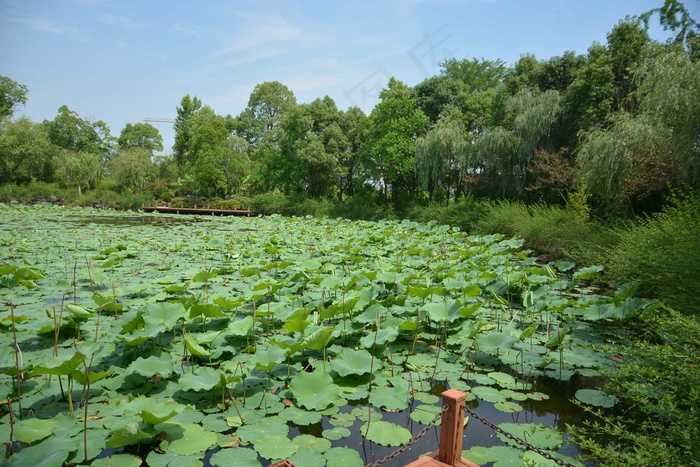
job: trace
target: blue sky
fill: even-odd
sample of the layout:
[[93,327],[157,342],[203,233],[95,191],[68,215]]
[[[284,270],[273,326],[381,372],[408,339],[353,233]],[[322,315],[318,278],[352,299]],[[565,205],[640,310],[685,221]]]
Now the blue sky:
[[[60,105],[66,105],[84,118],[105,121],[117,137],[126,123],[137,123],[148,117],[174,118],[180,99],[186,94],[196,95],[220,114],[237,115],[244,109],[254,85],[275,79],[287,85],[303,103],[329,94],[341,110],[356,104],[368,113],[377,102],[377,91],[393,76],[411,86],[439,72],[438,63],[446,58],[484,58],[512,63],[525,53],[534,53],[540,60],[571,50],[583,54],[594,41],[605,43],[607,33],[620,19],[660,6],[664,0],[382,0],[349,2],[309,1],[41,0],[0,0],[0,73],[29,87],[28,104],[15,116],[26,115],[36,122],[54,118]],[[168,154],[174,136],[170,124],[155,124],[162,133]],[[686,0],[686,6],[697,19],[700,0]],[[658,26],[651,31],[655,39],[666,39]]]

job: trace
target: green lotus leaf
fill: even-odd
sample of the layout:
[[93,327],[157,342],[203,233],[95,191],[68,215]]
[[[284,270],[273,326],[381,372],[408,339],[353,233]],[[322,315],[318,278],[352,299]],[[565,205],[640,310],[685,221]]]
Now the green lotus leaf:
[[299,446],[295,444],[285,435],[266,435],[259,438],[257,442],[254,445],[255,450],[265,459],[275,460],[286,459],[292,456],[299,450]]
[[595,265],[588,267],[582,268],[577,271],[573,274],[573,279],[578,280],[589,280],[593,279],[596,275],[604,269],[602,266]]
[[398,330],[395,328],[383,328],[375,333],[371,332],[360,339],[360,343],[363,347],[367,348],[371,348],[375,345],[384,345],[388,343],[394,342],[398,337]]
[[429,303],[424,306],[424,310],[428,312],[428,315],[431,320],[437,322],[444,322],[453,321],[461,316],[460,313],[461,303],[456,300],[445,300],[445,301]]
[[192,319],[198,316],[204,316],[210,318],[223,317],[227,316],[221,309],[218,305],[212,304],[198,304],[193,305],[190,309],[189,315],[190,319]]
[[328,440],[333,441],[339,440],[350,436],[351,432],[348,428],[342,427],[335,427],[331,429],[323,430],[322,433],[323,438]]
[[506,401],[506,397],[497,389],[492,387],[486,386],[480,386],[472,388],[472,393],[484,401],[494,403],[502,402]]
[[411,432],[405,428],[395,423],[379,420],[363,424],[360,429],[360,432],[364,438],[377,444],[385,446],[399,446],[408,442],[411,438]]
[[105,447],[116,449],[137,443],[142,440],[152,438],[149,434],[139,429],[139,424],[135,422],[131,422],[114,432],[105,442]]
[[367,350],[354,350],[346,349],[341,352],[340,355],[333,359],[330,363],[331,368],[341,376],[356,375],[362,375],[370,372],[370,368],[372,363],[372,356]]
[[125,454],[114,454],[108,457],[99,458],[92,461],[90,465],[92,467],[138,467],[142,465],[143,460],[135,455]]
[[608,394],[602,391],[593,389],[578,389],[575,394],[576,399],[586,404],[606,408],[613,407],[617,402],[617,398],[613,395]]
[[[497,426],[503,430],[521,439],[526,439],[527,442],[538,448],[549,450],[555,450],[562,446],[563,440],[561,433],[554,428],[532,423],[502,423]],[[497,432],[497,436],[505,443],[514,446],[519,446],[516,442]]]
[[14,428],[14,438],[25,443],[33,443],[43,439],[51,435],[53,431],[60,426],[60,423],[54,420],[41,419],[35,418],[30,418],[16,421]]
[[179,376],[178,383],[183,391],[203,391],[210,390],[221,385],[221,377],[223,371],[203,366]]
[[228,326],[227,331],[230,335],[237,336],[245,336],[252,330],[253,324],[253,320],[252,316],[248,316],[244,318],[239,320],[232,320]]
[[255,443],[273,436],[287,437],[290,428],[281,420],[277,417],[265,417],[255,423],[239,427],[236,431],[236,435],[244,442],[255,444]]
[[146,397],[139,397],[130,401],[126,406],[140,417],[145,422],[152,425],[158,424],[170,419],[185,409],[185,406],[175,402],[156,402],[154,399]]
[[300,450],[305,449],[311,450],[318,453],[322,453],[326,451],[331,448],[331,442],[327,439],[320,437],[313,436],[313,435],[304,434],[296,437],[292,439],[292,443],[298,446]]
[[494,408],[502,412],[509,413],[518,412],[523,410],[522,406],[514,402],[510,401],[505,401],[503,402],[498,402],[494,404]]
[[514,344],[518,341],[517,337],[513,336],[506,332],[489,332],[487,333],[479,334],[475,339],[478,345],[478,350],[484,352],[490,353],[490,352],[506,350],[512,348]]
[[62,467],[66,462],[71,453],[79,449],[81,445],[80,440],[74,437],[72,438],[54,436],[32,446],[26,447],[19,452],[13,454],[11,465],[38,467]]
[[279,413],[279,418],[285,421],[294,423],[299,426],[306,426],[318,423],[322,420],[322,415],[318,412],[303,410],[297,407],[292,406],[285,409]]
[[271,345],[264,349],[260,349],[248,360],[248,364],[253,366],[256,369],[262,371],[270,371],[276,365],[284,361],[287,354],[286,350],[276,345]]
[[258,453],[252,449],[240,447],[234,447],[219,450],[211,456],[210,461],[211,465],[218,467],[262,467],[262,465],[258,459]]
[[310,373],[306,372],[301,372],[291,380],[290,385],[291,390],[298,404],[303,407],[310,410],[322,410],[334,404],[337,400],[340,394],[340,390],[339,386],[333,383],[333,380],[329,373],[322,371],[315,371]]
[[185,318],[186,311],[183,305],[180,303],[159,302],[157,303],[147,303],[144,308],[143,317],[144,324],[163,325],[167,330],[171,330],[178,322],[180,320]]
[[328,466],[358,467],[365,465],[357,451],[344,446],[345,447],[335,447],[330,449],[324,453],[324,457],[326,458]]
[[317,350],[322,350],[329,344],[334,330],[334,326],[326,326],[328,327],[323,327],[316,330],[305,338],[302,343],[303,347],[308,349]]
[[193,355],[200,356],[204,356],[208,357],[211,356],[211,353],[199,343],[198,339],[192,334],[186,334],[184,339],[187,350]]
[[[145,464],[149,467],[203,467],[202,455],[198,454],[186,456],[177,455],[171,451],[159,452],[155,450],[151,450],[146,457]],[[167,446],[167,442],[162,444]]]
[[140,357],[130,364],[127,371],[134,372],[146,377],[150,377],[160,374],[164,379],[168,379],[173,374],[174,368],[174,363],[173,358],[170,354],[162,353],[159,355],[152,355],[146,358]]
[[90,310],[78,305],[72,304],[65,304],[65,308],[70,312],[70,314],[78,318],[86,319],[94,315],[94,311]]
[[369,396],[370,398],[370,403],[376,407],[380,407],[388,411],[397,411],[405,409],[410,405],[408,390],[394,387],[379,387],[377,388],[372,388]]
[[167,449],[180,456],[186,456],[203,453],[215,445],[218,439],[216,433],[205,430],[202,426],[194,424],[189,424],[185,425],[179,425],[183,428],[181,435],[176,437],[171,435],[170,441]]
[[286,322],[283,326],[284,329],[290,332],[303,332],[311,323],[307,319],[310,313],[310,309],[301,309],[301,308],[293,311],[288,317]]
[[61,352],[59,356],[52,356],[46,359],[44,363],[34,367],[30,373],[31,376],[48,374],[53,375],[69,375],[82,364],[82,357],[73,349]]
[[[433,405],[424,404],[420,404],[411,411],[410,418],[415,421],[422,424],[426,425],[433,421],[437,417],[441,416],[442,412],[441,407]],[[440,419],[437,423],[437,425],[440,425],[441,421]]]
[[522,455],[522,451],[505,446],[493,446],[488,448],[481,446],[475,446],[470,449],[462,451],[462,456],[477,464],[482,465],[489,463],[493,463],[497,466],[523,466]]
[[312,449],[302,447],[293,455],[289,458],[289,462],[297,466],[312,467],[325,467],[327,461],[323,454]]

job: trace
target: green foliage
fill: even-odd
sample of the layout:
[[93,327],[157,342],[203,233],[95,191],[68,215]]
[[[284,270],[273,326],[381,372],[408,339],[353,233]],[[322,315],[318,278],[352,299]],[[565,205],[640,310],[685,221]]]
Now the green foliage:
[[670,201],[672,203],[661,212],[643,219],[628,229],[619,232],[619,243],[607,251],[605,262],[609,280],[616,286],[631,282],[637,284],[641,293],[645,295],[659,298],[667,304],[684,313],[691,314],[700,314],[700,284],[697,279],[700,275],[700,227],[700,197],[696,192],[673,196]]
[[33,179],[47,180],[53,172],[53,160],[57,152],[56,148],[51,143],[48,134],[43,126],[33,122],[26,117],[16,120],[0,119],[0,178],[2,182],[25,181]]
[[162,137],[157,128],[148,123],[140,123],[132,124],[128,123],[122,130],[117,142],[121,148],[125,149],[133,147],[137,147],[145,149],[152,153],[154,151],[163,151]]
[[521,202],[507,201],[485,203],[486,211],[477,224],[476,231],[483,233],[500,233],[525,239],[526,247],[531,248],[553,259],[565,257],[586,258],[589,262],[594,254],[593,250],[597,250],[600,244],[604,245],[612,240],[604,227],[600,224],[582,221],[580,209],[568,206],[564,207],[543,204],[527,205]]
[[418,205],[414,205],[409,208],[405,214],[409,219],[420,222],[426,222],[434,221],[439,224],[459,227],[461,231],[469,232],[473,231],[475,227],[488,208],[486,203],[479,201],[471,196],[464,196],[455,201],[445,205],[433,203],[426,206]]
[[697,337],[700,332],[700,323],[697,316],[686,316],[663,306],[643,314],[636,326],[631,342],[619,351],[624,358],[622,363],[605,371],[608,379],[603,389],[619,398],[625,410],[613,413],[581,406],[595,416],[581,427],[568,426],[568,430],[574,433],[576,442],[603,466],[672,465],[700,465],[700,346]]
[[27,96],[28,91],[26,86],[18,83],[8,77],[0,75],[0,119],[3,119],[7,117],[12,117],[14,111],[17,107],[26,104]]
[[114,158],[110,162],[111,172],[120,190],[131,190],[136,193],[143,191],[146,187],[151,178],[155,175],[155,168],[151,160],[151,154],[149,150],[141,147],[131,147],[123,151],[120,155]]

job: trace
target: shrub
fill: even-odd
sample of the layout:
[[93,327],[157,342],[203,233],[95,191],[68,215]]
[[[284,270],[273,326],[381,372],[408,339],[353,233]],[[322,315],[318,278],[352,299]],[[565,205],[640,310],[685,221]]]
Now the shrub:
[[[608,379],[603,390],[618,397],[621,410],[612,413],[581,406],[594,417],[581,426],[567,426],[568,431],[573,432],[576,443],[602,466],[677,465],[700,465],[700,357],[700,322],[697,316],[684,316],[668,308],[662,307],[645,312],[634,329],[632,342],[623,349],[615,349],[626,359],[618,366],[606,366],[604,370]],[[623,339],[629,342],[629,332]]]
[[697,192],[671,196],[670,203],[661,212],[645,218],[629,229],[617,229],[620,240],[614,247],[606,249],[605,262],[608,279],[615,285],[633,282],[639,286],[639,292],[646,296],[658,298],[673,307],[684,313],[700,314],[700,231],[700,197]]
[[487,209],[485,203],[477,200],[470,196],[466,196],[459,199],[458,201],[449,203],[447,206],[435,204],[431,204],[427,206],[414,205],[407,210],[406,216],[412,220],[420,222],[428,222],[432,220],[444,225],[457,226],[462,230],[468,232],[473,230]]
[[290,205],[288,198],[285,195],[278,191],[261,194],[254,196],[251,200],[251,211],[256,215],[260,214],[265,215],[275,214],[286,215]]
[[485,212],[477,223],[476,230],[484,234],[498,233],[523,238],[526,246],[544,255],[550,260],[565,257],[573,260],[580,264],[593,264],[599,262],[604,248],[613,244],[617,238],[617,233],[598,221],[583,222],[579,210],[573,208],[539,204],[528,206],[523,203],[512,201],[499,201],[484,204]]
[[216,209],[233,210],[245,210],[250,208],[251,204],[251,199],[247,197],[241,196],[237,196],[230,199],[219,199],[213,200],[209,203],[211,207]]

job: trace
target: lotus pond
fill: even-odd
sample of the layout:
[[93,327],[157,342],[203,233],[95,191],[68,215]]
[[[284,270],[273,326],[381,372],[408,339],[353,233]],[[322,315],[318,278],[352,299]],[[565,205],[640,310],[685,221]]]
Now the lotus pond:
[[[306,218],[233,218],[189,217],[183,222],[167,222],[154,215],[145,221],[131,213],[51,206],[0,206],[0,440],[9,441],[3,465],[48,466],[75,464],[138,466],[261,465],[287,458],[299,466],[358,466],[381,459],[407,441],[440,413],[439,393],[447,387],[467,392],[469,405],[507,430],[577,466],[575,446],[568,446],[560,426],[572,416],[567,399],[609,408],[615,399],[594,388],[601,367],[612,363],[603,350],[606,329],[652,305],[623,291],[612,297],[598,295],[586,284],[601,268],[579,268],[565,261],[540,264],[522,248],[522,241],[498,236],[471,236],[450,227],[404,221],[367,222]],[[554,465],[539,455],[519,449],[473,420],[465,430],[465,456],[477,463]],[[412,449],[394,460],[394,466],[405,464],[438,447],[435,428]]]

